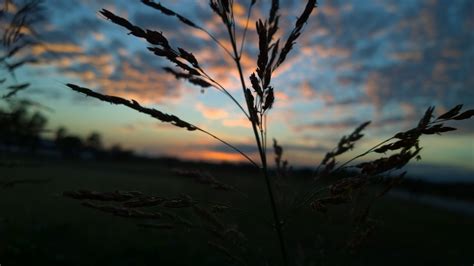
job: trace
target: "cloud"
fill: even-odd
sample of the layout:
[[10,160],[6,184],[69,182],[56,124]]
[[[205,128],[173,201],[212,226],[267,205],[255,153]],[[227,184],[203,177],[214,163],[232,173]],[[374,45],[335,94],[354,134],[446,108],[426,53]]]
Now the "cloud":
[[352,119],[347,119],[339,121],[317,122],[312,123],[310,124],[302,125],[298,126],[298,130],[332,130],[341,131],[356,127],[361,124],[363,122],[357,119],[351,118]]
[[229,127],[236,127],[251,128],[251,126],[250,121],[246,118],[238,118],[234,119],[224,119],[222,122],[223,125]]
[[195,108],[205,117],[203,118],[214,120],[219,120],[225,118],[229,117],[229,113],[225,110],[221,108],[214,108],[206,106],[205,105],[201,103],[197,103],[195,106]]
[[46,43],[42,44],[36,45],[31,48],[31,53],[35,56],[39,56],[45,53],[53,53],[78,54],[84,53],[84,49],[80,46],[76,44],[70,43]]
[[300,84],[299,89],[299,93],[303,100],[308,101],[312,101],[319,100],[323,102],[325,104],[330,104],[334,102],[334,97],[330,92],[326,90],[322,91],[317,91],[312,85],[309,81],[304,81]]
[[315,51],[317,56],[325,58],[342,57],[348,57],[351,53],[351,52],[348,48],[344,47],[329,47],[321,45],[318,45],[314,47],[314,51]]

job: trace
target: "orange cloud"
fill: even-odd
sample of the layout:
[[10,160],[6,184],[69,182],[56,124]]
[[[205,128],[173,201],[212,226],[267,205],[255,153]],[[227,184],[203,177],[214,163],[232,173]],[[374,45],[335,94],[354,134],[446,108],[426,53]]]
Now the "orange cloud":
[[249,120],[245,118],[238,118],[236,119],[226,119],[222,121],[222,123],[224,126],[233,127],[238,127],[251,128],[251,126]]
[[198,111],[200,111],[203,116],[208,119],[217,120],[225,118],[229,116],[229,113],[223,109],[219,108],[214,108],[208,107],[204,105],[201,103],[197,103],[196,106],[195,106]]
[[60,53],[76,53],[74,54],[82,53],[84,52],[83,48],[75,44],[69,43],[44,43],[40,45],[33,46],[31,51],[33,55],[39,55],[43,54],[47,52]]
[[334,102],[334,97],[330,93],[325,91],[321,92],[317,92],[308,81],[304,81],[299,87],[299,92],[303,99],[303,100],[310,101],[317,99],[322,100],[325,104],[329,104]]
[[371,103],[373,103],[377,108],[381,108],[384,99],[388,94],[389,93],[386,79],[376,72],[372,72],[374,73],[370,73],[367,79],[364,90]]
[[422,60],[423,55],[421,51],[404,51],[406,52],[401,52],[393,53],[391,56],[393,59],[401,61],[413,61],[418,62],[421,60]]
[[300,90],[301,95],[306,99],[311,99],[315,97],[316,96],[316,92],[313,89],[311,85],[308,81],[304,81],[299,88]]
[[462,56],[462,51],[453,49],[446,49],[442,51],[442,56],[448,58],[458,58]]
[[317,9],[318,10],[319,10],[324,14],[327,16],[334,17],[339,15],[339,11],[337,7],[332,5],[323,5],[323,6]]
[[349,49],[341,47],[329,47],[321,45],[318,45],[314,47],[314,48],[318,56],[325,58],[332,57],[348,57],[351,53],[351,51]]

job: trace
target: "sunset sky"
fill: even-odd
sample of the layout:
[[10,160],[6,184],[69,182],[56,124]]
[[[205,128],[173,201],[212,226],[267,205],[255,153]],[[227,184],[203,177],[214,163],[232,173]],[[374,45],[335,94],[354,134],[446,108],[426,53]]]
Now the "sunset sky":
[[[285,157],[294,165],[317,165],[324,153],[335,146],[339,138],[367,120],[373,121],[366,131],[366,136],[348,156],[353,155],[398,132],[415,126],[428,106],[436,105],[437,115],[462,102],[466,108],[474,108],[474,1],[468,0],[367,0],[338,1],[319,0],[319,7],[313,14],[286,62],[276,73],[272,81],[276,94],[275,104],[269,115],[269,139],[277,138],[285,150]],[[102,17],[98,12],[103,7],[145,28],[162,31],[172,45],[192,52],[207,71],[243,103],[243,97],[235,67],[230,57],[202,32],[182,24],[175,18],[166,16],[136,1],[88,0],[45,0],[47,20],[38,30],[47,49],[38,45],[30,51],[44,60],[42,64],[18,71],[17,78],[30,80],[37,84],[26,95],[55,110],[48,114],[50,130],[64,125],[70,132],[84,136],[93,131],[101,132],[107,145],[119,143],[142,154],[174,156],[193,159],[242,160],[238,155],[206,135],[187,131],[161,123],[121,106],[113,106],[70,91],[64,84],[73,83],[105,93],[135,100],[198,125],[235,144],[245,152],[256,155],[250,124],[231,101],[215,89],[210,88],[201,93],[200,88],[165,73],[161,68],[173,65],[147,51],[147,44]],[[470,121],[452,124],[460,130],[443,135],[422,138],[422,163],[460,167],[474,171],[474,123]],[[162,4],[182,14],[207,29],[225,44],[229,45],[224,27],[218,17],[212,13],[206,0],[162,0]],[[242,62],[247,78],[255,70],[258,51],[255,19],[268,17],[268,0],[259,0],[253,12]],[[280,35],[285,39],[304,5],[302,0],[281,0]],[[237,35],[242,36],[249,0],[235,0]]]

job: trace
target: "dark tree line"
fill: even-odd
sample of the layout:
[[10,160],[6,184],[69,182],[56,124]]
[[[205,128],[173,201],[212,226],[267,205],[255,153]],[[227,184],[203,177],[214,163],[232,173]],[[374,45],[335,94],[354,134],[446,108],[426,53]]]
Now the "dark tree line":
[[0,142],[6,151],[19,147],[28,148],[29,151],[35,152],[38,148],[41,137],[40,136],[43,131],[44,133],[47,123],[47,119],[41,112],[29,110],[27,105],[23,103],[18,103],[9,103],[9,111],[4,108],[0,108]]

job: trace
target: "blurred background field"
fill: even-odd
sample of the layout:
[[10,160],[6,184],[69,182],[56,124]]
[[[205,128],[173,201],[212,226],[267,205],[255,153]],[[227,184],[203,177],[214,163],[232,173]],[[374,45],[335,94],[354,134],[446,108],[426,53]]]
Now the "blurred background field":
[[[175,197],[183,193],[201,201],[229,203],[234,209],[225,212],[220,217],[230,224],[235,224],[247,237],[249,246],[257,252],[273,255],[278,262],[278,253],[275,236],[271,230],[271,215],[263,181],[256,170],[243,166],[191,163],[176,161],[128,161],[118,162],[66,161],[29,159],[17,161],[21,166],[2,168],[0,180],[5,186],[0,191],[0,264],[5,265],[232,265],[232,261],[218,251],[208,246],[209,235],[202,231],[175,229],[154,229],[137,227],[142,221],[117,217],[82,206],[79,202],[62,196],[63,191],[82,189],[104,191],[127,190],[168,197]],[[346,245],[351,233],[349,209],[343,207],[331,209],[326,215],[307,210],[297,213],[285,228],[294,260],[303,265],[466,265],[472,262],[472,248],[474,244],[474,216],[470,213],[461,213],[416,202],[416,196],[404,198],[389,195],[376,203],[370,216],[376,220],[376,229],[356,252],[350,252]],[[221,181],[234,186],[242,192],[216,191],[175,174],[171,169],[175,167],[208,171]],[[11,181],[24,179],[46,181],[42,183],[15,183]],[[296,189],[302,181],[296,178],[291,181]],[[190,216],[190,221],[198,220]],[[9,180],[11,186],[5,185]]]

